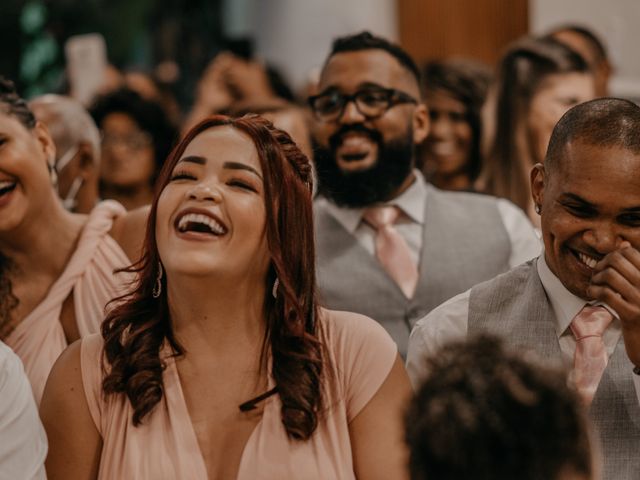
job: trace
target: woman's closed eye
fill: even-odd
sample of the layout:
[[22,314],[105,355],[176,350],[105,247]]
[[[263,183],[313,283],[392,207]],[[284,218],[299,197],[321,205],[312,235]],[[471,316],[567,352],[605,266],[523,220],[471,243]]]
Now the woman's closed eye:
[[257,187],[251,182],[249,181],[237,178],[233,178],[227,181],[227,185],[250,191],[256,192],[257,194],[258,190]]
[[191,173],[184,171],[177,171],[172,174],[170,181],[185,180],[196,180],[196,176]]

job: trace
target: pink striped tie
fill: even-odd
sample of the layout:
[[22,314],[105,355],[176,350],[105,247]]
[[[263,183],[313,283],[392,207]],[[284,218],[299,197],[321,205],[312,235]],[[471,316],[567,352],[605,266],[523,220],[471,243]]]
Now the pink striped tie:
[[367,209],[362,218],[376,230],[376,256],[383,267],[399,286],[407,298],[412,298],[418,279],[418,273],[417,268],[411,257],[407,243],[394,227],[395,223],[401,212],[396,206],[380,206]]
[[597,389],[600,380],[608,362],[608,354],[602,338],[603,334],[613,319],[612,314],[605,308],[601,306],[591,306],[587,305],[580,311],[572,321],[570,327],[576,339],[576,349],[574,357],[574,368],[573,377],[576,389],[586,405],[590,405]]

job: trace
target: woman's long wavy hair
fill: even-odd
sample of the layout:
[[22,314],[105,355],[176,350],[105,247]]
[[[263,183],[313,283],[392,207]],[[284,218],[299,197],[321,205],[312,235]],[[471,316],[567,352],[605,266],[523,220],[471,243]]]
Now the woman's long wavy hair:
[[264,179],[264,193],[266,208],[266,234],[271,263],[265,282],[265,291],[270,293],[275,280],[280,279],[276,297],[265,294],[264,307],[266,330],[262,353],[263,366],[267,354],[272,356],[272,372],[282,404],[282,421],[289,436],[294,439],[308,439],[317,426],[317,417],[323,403],[322,379],[325,357],[320,339],[321,333],[317,318],[318,311],[315,288],[315,254],[312,209],[312,176],[310,162],[287,134],[259,116],[245,116],[238,119],[217,115],[203,121],[191,129],[173,150],[160,172],[149,217],[141,260],[126,270],[138,273],[138,279],[132,290],[117,301],[102,325],[105,359],[110,367],[103,381],[104,395],[125,393],[134,409],[132,421],[137,426],[157,405],[163,394],[163,363],[160,353],[164,340],[168,341],[177,356],[186,353],[172,333],[166,294],[166,281],[162,280],[162,293],[157,299],[151,295],[158,275],[159,256],[155,233],[158,199],[169,180],[171,172],[187,146],[197,135],[211,128],[228,126],[247,134],[253,141],[259,156]]
[[486,152],[484,165],[477,186],[479,190],[500,197],[507,198],[526,211],[530,201],[529,171],[531,167],[543,159],[536,159],[529,129],[527,123],[531,102],[545,79],[554,74],[579,73],[590,73],[589,67],[585,60],[567,46],[552,38],[525,37],[511,45],[503,56],[498,66],[494,85],[487,98],[483,145]]

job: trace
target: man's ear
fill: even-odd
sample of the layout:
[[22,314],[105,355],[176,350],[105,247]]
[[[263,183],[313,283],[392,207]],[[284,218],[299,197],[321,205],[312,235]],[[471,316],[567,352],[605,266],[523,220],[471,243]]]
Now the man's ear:
[[414,110],[413,119],[413,140],[415,145],[421,144],[428,135],[430,126],[427,106],[423,103],[419,103]]
[[55,165],[56,148],[54,143],[45,124],[39,121],[37,121],[34,129],[34,133],[49,167],[52,169]]
[[78,164],[82,175],[85,176],[85,174],[91,172],[96,169],[96,160],[94,157],[94,150],[88,142],[84,141],[80,141],[78,144],[78,153],[77,153],[79,160]]
[[547,173],[542,163],[538,163],[533,166],[530,175],[531,189],[534,206],[541,208],[543,204],[544,192],[545,186],[547,182]]

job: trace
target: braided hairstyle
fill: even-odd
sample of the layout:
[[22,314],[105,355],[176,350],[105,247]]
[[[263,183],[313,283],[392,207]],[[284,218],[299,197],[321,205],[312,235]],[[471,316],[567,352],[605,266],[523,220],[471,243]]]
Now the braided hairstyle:
[[136,427],[157,405],[163,394],[162,372],[165,366],[159,354],[165,339],[179,356],[185,353],[171,331],[165,284],[159,297],[154,299],[152,293],[158,273],[159,256],[155,234],[158,198],[169,180],[171,172],[190,142],[199,134],[211,128],[228,126],[247,134],[253,141],[259,156],[264,178],[264,192],[266,208],[266,233],[271,265],[265,280],[265,291],[270,292],[275,279],[280,279],[276,298],[265,294],[264,305],[266,331],[262,354],[263,366],[267,355],[272,356],[272,372],[282,404],[282,422],[290,438],[301,440],[308,439],[317,427],[317,418],[323,404],[322,377],[327,358],[323,353],[315,289],[315,256],[312,211],[312,176],[310,162],[285,132],[277,129],[268,121],[255,115],[233,119],[219,114],[204,120],[190,130],[175,148],[165,163],[158,179],[158,186],[149,216],[142,259],[127,270],[138,273],[138,280],[131,292],[120,299],[103,323],[102,332],[105,342],[105,359],[110,369],[103,382],[103,390],[106,395],[125,393],[134,409],[132,420]]

